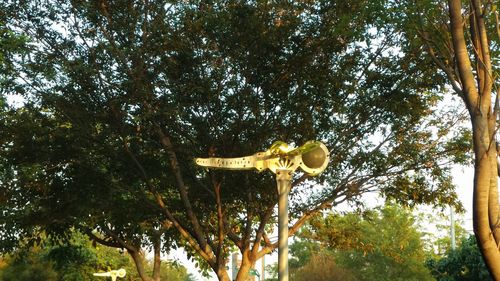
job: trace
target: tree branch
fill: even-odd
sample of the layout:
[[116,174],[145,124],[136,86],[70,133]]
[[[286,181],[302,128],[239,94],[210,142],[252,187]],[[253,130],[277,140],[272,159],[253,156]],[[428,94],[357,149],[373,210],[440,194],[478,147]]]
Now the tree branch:
[[431,58],[438,67],[443,71],[444,71],[454,90],[461,98],[464,98],[464,94],[461,87],[460,82],[459,80],[455,79],[453,72],[453,69],[452,69],[444,64],[443,61],[439,60],[437,57],[434,49],[429,42],[430,42],[430,40],[427,35],[423,32],[419,31],[417,31],[420,35],[424,42],[429,54],[430,54]]
[[478,50],[476,52],[478,60],[477,66],[478,68],[478,77],[483,83],[479,82],[479,92],[481,96],[483,111],[490,107],[490,98],[485,98],[490,96],[492,87],[491,59],[490,55],[489,46],[486,28],[482,11],[481,12],[482,6],[479,0],[471,0],[472,6],[474,10],[471,22],[471,27],[474,27],[473,37],[477,38],[472,42],[478,42],[476,46]]
[[255,238],[253,247],[251,251],[254,256],[257,254],[260,247],[260,243],[262,239],[265,232],[265,226],[271,217],[273,213],[275,204],[270,204],[265,212],[263,218],[262,216],[261,221],[256,233],[256,238]]
[[97,235],[92,232],[92,230],[88,229],[83,229],[84,233],[91,239],[96,242],[102,245],[115,248],[123,248],[123,246],[117,242],[115,241],[106,240],[97,236]]
[[199,222],[194,212],[188,196],[187,188],[184,182],[180,169],[178,160],[172,144],[170,138],[166,135],[164,133],[160,127],[156,125],[156,131],[160,139],[161,144],[166,148],[167,152],[170,162],[171,168],[174,174],[175,178],[177,182],[177,186],[183,203],[186,209],[187,216],[193,226],[195,236],[197,240],[200,245],[205,251],[209,250],[211,251],[210,247],[203,236],[203,231]]
[[135,247],[129,244],[110,229],[107,226],[103,225],[102,228],[106,233],[107,234],[120,244],[121,246],[129,251],[132,251],[137,252],[141,249],[138,249]]
[[470,112],[473,112],[473,108],[477,108],[479,96],[475,87],[473,73],[472,75],[471,63],[466,46],[466,41],[464,36],[463,21],[461,11],[462,11],[461,0],[448,0],[449,5],[450,25],[450,30],[452,38],[453,47],[455,51],[455,57],[457,61],[457,66],[459,74],[463,87],[465,102]]
[[225,231],[224,218],[220,193],[221,183],[217,183],[213,182],[214,188],[214,192],[216,196],[216,203],[218,219],[218,242],[216,255],[217,259],[217,266],[221,266],[222,265],[224,256],[222,252],[223,251],[223,247],[225,235]]
[[164,209],[165,215],[166,213],[168,220],[169,218],[169,222],[168,226],[172,225],[178,230],[181,235],[188,243],[201,257],[207,261],[212,268],[214,268],[216,263],[214,256],[212,251],[207,251],[207,249],[205,248],[201,248],[197,241],[193,238],[193,237],[177,220],[169,211],[168,209]]

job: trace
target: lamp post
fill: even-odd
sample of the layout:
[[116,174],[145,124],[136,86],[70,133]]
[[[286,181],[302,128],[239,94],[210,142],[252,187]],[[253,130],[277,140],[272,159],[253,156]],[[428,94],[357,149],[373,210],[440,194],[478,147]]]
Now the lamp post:
[[290,147],[285,142],[275,142],[266,152],[259,152],[250,156],[235,158],[196,158],[195,161],[197,165],[209,168],[213,168],[233,170],[247,170],[256,169],[259,171],[266,169],[270,169],[276,176],[277,186],[279,198],[278,203],[278,281],[288,281],[288,197],[291,187],[291,181],[295,170],[299,167],[307,174],[314,176],[322,172],[327,166],[329,159],[329,151],[323,143],[316,141],[310,141],[297,148]]

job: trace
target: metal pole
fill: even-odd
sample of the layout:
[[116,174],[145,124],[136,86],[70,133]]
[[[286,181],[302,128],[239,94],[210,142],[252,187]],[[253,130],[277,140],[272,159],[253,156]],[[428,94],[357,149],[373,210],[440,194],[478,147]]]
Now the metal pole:
[[450,221],[451,227],[450,231],[451,241],[451,249],[454,250],[456,249],[455,232],[454,212],[454,211],[452,206],[450,206]]
[[231,264],[232,280],[236,280],[236,278],[238,270],[238,253],[236,252],[234,252],[231,257]]
[[279,197],[278,206],[278,245],[279,243],[278,252],[278,281],[288,281],[288,235],[288,197],[291,187],[292,171],[288,170],[276,170],[276,177]]

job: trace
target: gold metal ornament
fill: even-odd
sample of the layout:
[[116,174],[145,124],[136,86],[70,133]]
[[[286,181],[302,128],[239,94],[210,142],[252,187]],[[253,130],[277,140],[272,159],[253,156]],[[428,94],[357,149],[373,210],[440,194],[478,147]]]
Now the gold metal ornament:
[[234,158],[196,158],[195,161],[197,165],[208,168],[235,170],[250,170],[254,169],[261,171],[268,169],[274,173],[278,170],[285,170],[294,171],[299,167],[306,173],[312,176],[318,175],[325,169],[329,161],[329,152],[325,145],[318,141],[309,141],[296,149],[281,141],[277,141],[271,145],[269,149],[264,152],[258,152],[249,156]]

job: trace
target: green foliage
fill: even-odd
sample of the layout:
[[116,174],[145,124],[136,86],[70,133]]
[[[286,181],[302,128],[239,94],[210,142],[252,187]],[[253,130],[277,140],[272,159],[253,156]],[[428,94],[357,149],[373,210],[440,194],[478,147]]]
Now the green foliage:
[[16,85],[15,80],[16,80],[14,63],[17,59],[25,57],[29,51],[28,46],[28,37],[21,33],[9,29],[5,24],[6,19],[1,14],[0,17],[0,108],[4,106],[4,101],[5,95],[14,93],[8,90],[18,90],[21,88],[14,86]]
[[290,270],[298,269],[304,266],[311,261],[311,257],[316,253],[320,252],[321,248],[320,244],[316,242],[309,239],[298,239],[293,242],[289,247],[290,252],[293,255],[289,259],[289,266]]
[[266,281],[277,281],[278,279],[278,264],[276,263],[272,264],[270,264],[266,265],[265,272],[266,270]]
[[56,281],[60,280],[57,273],[53,268],[51,263],[46,261],[41,260],[32,257],[28,259],[20,261],[19,260],[15,260],[4,268],[2,270],[0,273],[1,280],[8,281]]
[[492,280],[482,258],[474,236],[470,235],[469,237],[462,240],[459,247],[455,250],[449,250],[444,257],[438,258],[432,258],[427,261],[427,266],[437,281],[487,281]]
[[126,269],[127,273],[132,276],[136,276],[136,271],[133,263],[127,253],[120,252],[119,249],[101,246],[94,247],[90,241],[86,236],[79,233],[73,233],[71,240],[66,243],[53,245],[45,251],[45,258],[53,263],[55,269],[60,275],[62,280],[94,280],[92,274],[99,271],[105,271],[122,268]]
[[[391,10],[393,15],[398,16],[395,26],[397,32],[404,38],[406,49],[405,51],[413,54],[421,59],[426,59],[431,64],[436,63],[430,59],[435,55],[437,59],[442,62],[444,67],[454,67],[453,52],[450,48],[451,40],[451,34],[449,31],[449,20],[448,7],[444,2],[433,0],[425,0],[423,1],[396,1],[391,3]],[[489,46],[492,58],[498,57],[500,53],[500,37],[498,36],[495,15],[497,14],[498,4],[494,2],[490,2],[488,9],[490,12],[484,14],[485,24],[485,32],[487,32],[490,41]],[[466,42],[469,54],[474,54],[474,48],[471,41]],[[492,71],[497,74],[499,70],[498,64],[492,63]],[[470,13],[468,5],[464,5],[464,14]],[[432,47],[432,55],[430,50],[428,46]],[[470,24],[467,20],[464,24]]]
[[186,268],[181,266],[176,266],[167,262],[163,262],[161,266],[162,267],[161,272],[161,280],[174,281],[194,281],[194,277],[193,276],[188,274]]
[[302,281],[321,281],[325,280],[336,281],[353,281],[357,280],[354,274],[347,270],[341,267],[336,263],[335,258],[331,253],[325,252],[317,252],[312,254],[312,255],[306,264],[293,272],[293,280]]
[[[385,207],[376,209],[362,214],[354,213],[348,213],[344,215],[334,214],[314,218],[300,236],[312,242],[319,243],[323,249],[324,253],[329,253],[330,262],[347,271],[345,275],[349,273],[357,280],[433,280],[424,264],[425,256],[421,239],[421,234],[415,227],[415,220],[410,211],[395,205],[386,205]],[[292,247],[292,255],[295,255],[296,250]],[[311,263],[311,259],[301,262]]]
[[91,280],[91,274],[94,269],[97,262],[95,253],[89,249],[79,245],[62,245],[60,246],[56,246],[49,250],[46,255],[46,259],[52,261],[54,264],[54,269],[61,274],[60,280],[73,280],[77,281]]
[[[1,280],[24,281],[22,280],[86,281],[95,280],[93,273],[123,268],[127,271],[127,275],[130,280],[138,280],[138,276],[134,264],[127,253],[122,253],[116,249],[102,246],[94,247],[87,237],[79,233],[75,232],[67,243],[61,244],[54,244],[47,239],[42,241],[44,245],[42,250],[40,246],[21,248],[5,259],[5,265],[0,268],[0,274]],[[185,267],[164,260],[161,265],[161,280],[178,281],[188,281],[192,280]],[[147,272],[152,272],[152,267],[149,262],[145,268]]]
[[[406,52],[398,52],[402,38],[394,35],[394,28],[386,24],[389,19],[385,1],[208,2],[184,1],[174,3],[115,1],[47,1],[42,8],[32,1],[13,1],[0,4],[6,27],[22,34],[30,54],[22,58],[13,56],[9,65],[11,77],[9,89],[25,98],[24,107],[8,110],[1,116],[0,145],[0,252],[15,250],[19,238],[36,240],[41,230],[54,237],[64,237],[69,229],[98,230],[109,243],[124,241],[132,246],[152,247],[154,237],[162,236],[162,252],[187,242],[170,223],[174,220],[201,245],[231,247],[235,244],[252,245],[243,240],[253,238],[259,225],[273,223],[276,217],[265,215],[276,203],[275,179],[268,173],[204,171],[194,165],[192,158],[203,156],[242,156],[265,150],[277,139],[300,145],[311,139],[323,140],[333,154],[328,169],[318,180],[327,183],[321,188],[312,188],[313,182],[304,180],[291,194],[291,220],[325,207],[347,201],[361,204],[360,195],[376,189],[389,198],[411,205],[425,203],[440,205],[458,204],[450,178],[448,160],[452,155],[457,162],[466,159],[467,136],[455,142],[445,137],[455,133],[449,123],[441,128],[437,121],[452,113],[434,114],[432,109],[439,100],[443,81],[423,59],[416,58],[409,64]],[[225,228],[235,232],[219,241],[215,189],[220,184]],[[195,257],[196,251],[188,247],[188,254]],[[217,252],[224,257],[227,251]]]
[[[424,233],[423,241],[427,253],[433,258],[437,259],[451,250],[450,219],[450,214],[446,212],[440,213],[434,212],[423,217],[419,218],[419,220],[436,228]],[[456,246],[460,246],[461,242],[466,240],[469,234],[463,226],[464,224],[460,217],[455,220],[455,242]]]

